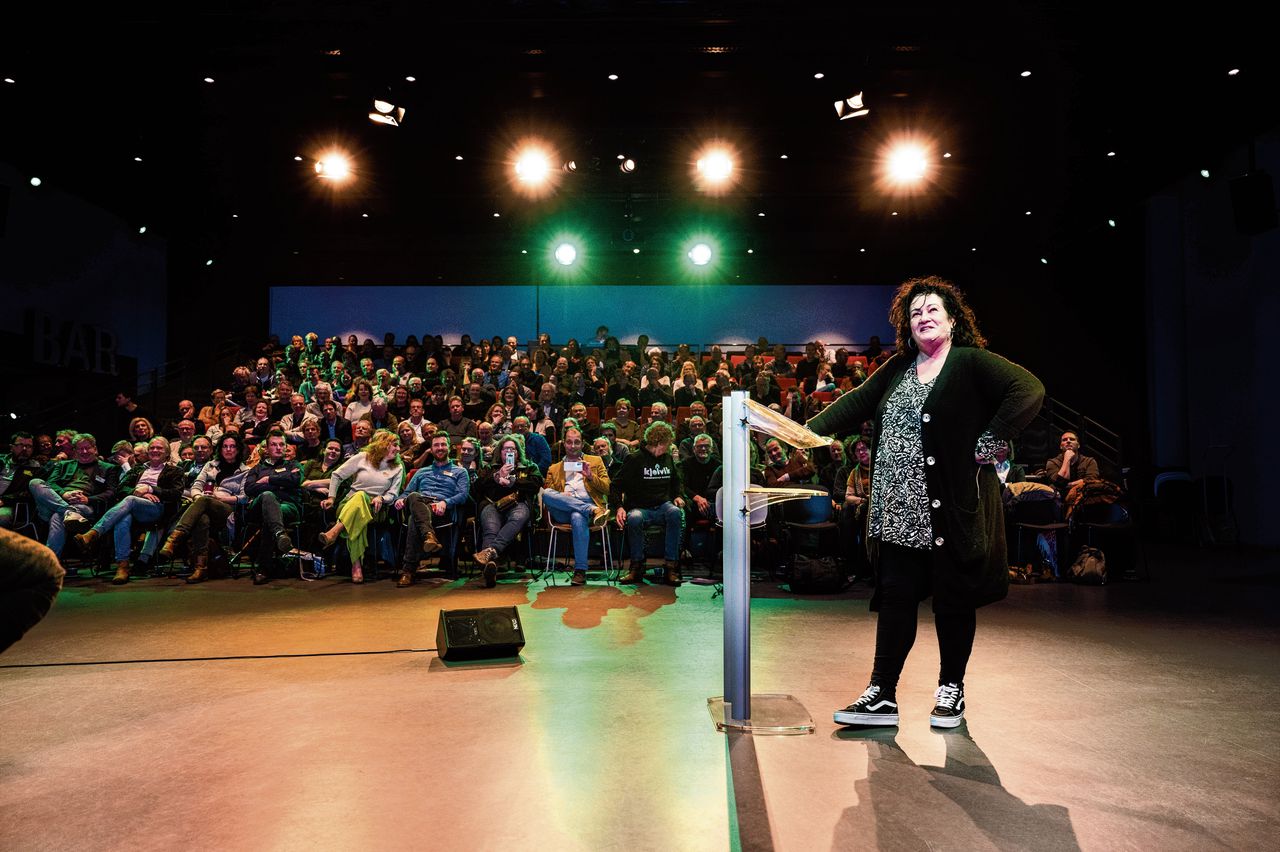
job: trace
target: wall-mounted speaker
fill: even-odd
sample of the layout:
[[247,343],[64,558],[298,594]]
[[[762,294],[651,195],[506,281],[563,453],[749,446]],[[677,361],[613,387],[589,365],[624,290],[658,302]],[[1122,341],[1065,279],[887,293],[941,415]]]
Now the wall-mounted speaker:
[[449,662],[486,659],[515,657],[526,644],[517,606],[484,608],[440,611],[436,637],[437,653],[441,659]]

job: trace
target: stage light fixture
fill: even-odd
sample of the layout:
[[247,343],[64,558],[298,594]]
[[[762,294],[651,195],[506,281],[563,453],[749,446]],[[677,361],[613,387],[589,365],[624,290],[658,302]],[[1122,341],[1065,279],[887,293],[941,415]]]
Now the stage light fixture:
[[1112,219],[1108,219],[1107,222],[1109,226],[1109,227],[1114,228],[1118,225],[1116,225],[1116,220]]
[[458,161],[463,161],[464,158],[463,155],[458,154],[460,155],[455,155],[455,160]]
[[865,104],[864,93],[860,91],[855,95],[845,99],[834,102],[834,107],[839,121],[869,115],[869,109]]
[[215,82],[214,78],[210,77],[206,77],[202,80],[207,84],[212,84]]
[[784,160],[789,159],[788,155],[784,153],[785,154],[781,154],[779,158]]
[[1114,158],[1116,156],[1116,152],[1114,151],[1109,151],[1106,156],[1110,158]]
[[407,76],[404,78],[406,82],[408,82],[412,83],[416,82],[416,77],[412,76]]
[[713,256],[712,248],[707,243],[697,243],[689,250],[688,255],[691,262],[697,266],[705,266],[709,264]]
[[551,161],[546,151],[540,147],[533,146],[522,149],[515,158],[514,165],[514,171],[516,179],[519,183],[529,188],[539,188],[548,182],[551,170]]
[[824,78],[825,74],[821,72],[818,72],[814,74],[814,79],[820,80]]
[[213,259],[209,259],[205,262],[206,267],[211,267],[214,263]]
[[726,184],[731,180],[734,170],[733,158],[727,150],[720,148],[712,148],[696,160],[696,168],[704,184],[711,187],[721,186]]
[[887,160],[886,169],[889,180],[893,183],[901,185],[918,183],[925,177],[929,165],[927,152],[923,146],[915,143],[903,143],[890,150]]
[[1206,179],[1210,178],[1210,171],[1207,169],[1201,169],[1200,172],[1201,177]]
[[41,178],[34,176],[30,180],[30,185],[33,187],[37,187],[41,186],[42,182]]
[[634,171],[636,167],[636,164],[634,160],[630,158],[625,158],[620,164],[619,168],[622,173],[630,173]]
[[577,171],[578,166],[575,160],[569,160],[564,163],[563,170],[571,173]]
[[[1233,68],[1227,72],[1229,76],[1238,76],[1241,70],[1237,68]],[[13,82],[10,80],[6,80],[6,82]]]
[[132,159],[136,162],[139,163],[143,162],[142,158],[136,156]]
[[369,119],[375,123],[398,127],[402,124],[406,110],[386,100],[375,98],[373,101],[374,111],[368,113]]
[[555,249],[553,254],[556,261],[562,266],[570,266],[576,261],[578,253],[576,247],[569,243],[565,242],[558,245]]
[[1032,72],[1029,70],[1024,70],[1020,75],[1021,77],[1026,78],[1030,77]]
[[140,226],[138,233],[141,235],[141,234],[145,234],[147,230],[147,228],[144,224],[144,226]]
[[607,78],[611,81],[617,81],[620,77],[616,74],[609,74]]
[[1045,265],[1049,264],[1047,258],[1042,257],[1041,259],[1040,257],[1040,262]]
[[946,152],[942,155],[944,159],[948,159],[952,157],[952,155],[950,152]]
[[323,155],[315,164],[315,170],[318,176],[325,179],[335,181],[343,181],[351,176],[351,164],[346,156],[336,152]]
[[302,162],[304,158],[300,155],[296,155],[293,159],[297,162]]

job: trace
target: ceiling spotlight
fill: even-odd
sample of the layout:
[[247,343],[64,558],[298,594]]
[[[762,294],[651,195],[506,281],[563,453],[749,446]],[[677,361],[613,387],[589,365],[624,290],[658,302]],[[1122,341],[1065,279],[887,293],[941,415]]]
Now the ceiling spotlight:
[[539,149],[530,148],[524,151],[517,158],[514,166],[514,170],[518,181],[529,186],[539,186],[546,181],[550,172],[550,162],[546,153]]
[[864,116],[869,113],[869,108],[865,107],[864,93],[860,92],[846,99],[834,102],[834,106],[838,119],[842,120]]
[[138,232],[141,236],[141,234],[145,234],[147,230],[147,228],[145,225],[140,227]]
[[788,155],[784,153],[780,155],[780,159],[784,160],[789,159]]
[[1107,222],[1109,226],[1109,227],[1114,228],[1116,227],[1116,220],[1112,219],[1108,219]]
[[859,251],[861,253],[866,253],[866,249],[864,248],[860,248]]
[[416,82],[416,77],[412,76],[407,76],[404,78],[406,82],[410,82],[411,83]]
[[350,176],[351,168],[349,160],[343,154],[331,153],[325,155],[315,163],[315,171],[319,177],[336,181],[342,181]]
[[212,84],[215,82],[214,78],[210,77],[205,77],[202,81],[208,84]]
[[492,214],[493,218],[500,218],[501,214],[499,212],[495,212]]
[[1114,151],[1109,151],[1106,156],[1109,157],[1114,157],[1116,156],[1116,152]]
[[640,253],[640,249],[638,248],[633,248],[632,250],[633,254],[638,254]]
[[[1240,69],[1234,68],[1227,72],[1229,76],[1236,76],[1240,74]],[[7,78],[6,78],[6,82],[13,82]]]
[[1025,212],[1026,217],[1027,216],[1031,216],[1032,215],[1032,211],[1029,210]]
[[455,155],[455,160],[457,161],[461,161],[464,159],[463,155],[458,154],[460,155]]
[[749,254],[754,254],[754,249],[748,249],[747,252]]
[[1031,76],[1031,71],[1029,70],[1024,70],[1020,75],[1021,77],[1026,78]]
[[42,184],[42,180],[38,177],[33,176],[30,180],[30,185],[34,187],[38,187]]
[[293,159],[298,162],[304,161],[302,160],[305,159],[301,156],[295,156]]
[[766,216],[767,215],[763,212],[758,212],[757,216],[762,218]]
[[361,216],[366,219],[369,218],[369,214],[367,213],[362,213]]
[[575,160],[569,160],[564,163],[563,170],[567,172],[576,172],[578,167]]
[[207,260],[206,261],[206,267],[208,267],[212,266],[214,262],[213,259],[209,259]]
[[625,158],[620,164],[620,171],[624,173],[630,173],[634,171],[636,167],[636,164],[634,160],[630,158]]
[[521,254],[527,254],[528,253],[526,249],[522,249],[521,252]]
[[1048,263],[1048,259],[1043,257],[1039,259],[1041,263],[1047,265]]
[[818,72],[814,74],[814,79],[816,79],[820,80],[824,78],[825,74],[821,72]]
[[898,211],[893,211],[891,214],[891,216],[895,216],[895,217],[899,215]]
[[901,185],[918,183],[923,179],[928,169],[928,156],[924,147],[914,143],[906,143],[894,147],[889,153],[886,165],[887,176],[891,182]]
[[978,248],[974,247],[972,249],[971,247],[971,252],[976,252]]
[[706,182],[712,185],[723,184],[729,180],[733,171],[733,160],[727,151],[720,149],[712,149],[696,161],[696,168]]
[[1210,176],[1210,171],[1207,169],[1201,169],[1200,172],[1201,177],[1208,179]]
[[607,78],[611,81],[617,81],[620,77],[616,74],[609,74]]
[[233,219],[237,219],[239,214],[233,213],[232,216]]
[[140,163],[143,161],[141,157],[136,156],[132,159],[136,162]]
[[712,260],[712,249],[707,243],[698,243],[692,247],[688,253],[688,257],[693,264],[699,266],[705,266]]
[[569,266],[573,264],[577,258],[577,249],[571,244],[566,242],[558,245],[554,251],[554,258],[561,266]]
[[952,157],[951,153],[950,152],[946,152],[942,155],[944,159],[948,159]]
[[374,111],[367,114],[369,119],[376,123],[397,127],[401,125],[406,111],[404,107],[398,107],[389,101],[375,98],[373,102]]

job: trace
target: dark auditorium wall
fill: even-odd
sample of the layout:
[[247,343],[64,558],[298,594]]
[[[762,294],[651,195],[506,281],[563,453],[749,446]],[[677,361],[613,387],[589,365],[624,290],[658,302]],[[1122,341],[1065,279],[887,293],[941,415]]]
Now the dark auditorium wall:
[[[45,179],[40,187],[30,186],[30,177],[0,163],[0,185],[9,188],[0,245],[0,335],[17,358],[6,362],[0,375],[10,402],[32,408],[52,403],[73,389],[109,400],[117,384],[132,384],[136,368],[149,369],[165,360],[167,332],[166,307],[166,247],[160,238],[137,234],[137,227],[59,188],[55,179]],[[29,388],[22,383],[35,379]]]
[[[1151,199],[1148,206],[1148,321],[1150,325],[1151,399],[1150,413],[1154,462],[1160,467],[1189,469],[1194,476],[1226,474],[1232,480],[1241,540],[1270,547],[1280,546],[1280,496],[1273,479],[1280,462],[1280,443],[1276,439],[1276,424],[1280,422],[1280,395],[1271,351],[1280,337],[1275,319],[1280,316],[1280,229],[1249,236],[1235,226],[1227,179],[1247,172],[1248,152],[1242,148],[1211,169],[1212,181],[1190,176]],[[1257,141],[1256,164],[1274,177],[1280,170],[1280,134],[1274,133]]]

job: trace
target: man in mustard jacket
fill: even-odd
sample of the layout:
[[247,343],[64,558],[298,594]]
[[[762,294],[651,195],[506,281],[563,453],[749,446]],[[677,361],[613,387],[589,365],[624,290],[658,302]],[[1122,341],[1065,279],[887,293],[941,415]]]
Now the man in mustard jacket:
[[566,457],[549,468],[542,493],[543,504],[549,511],[554,522],[571,524],[575,567],[571,583],[575,586],[585,585],[590,531],[603,525],[608,519],[607,502],[610,486],[610,480],[603,460],[597,456],[583,454],[583,436],[581,430],[571,427],[566,429],[562,440]]

